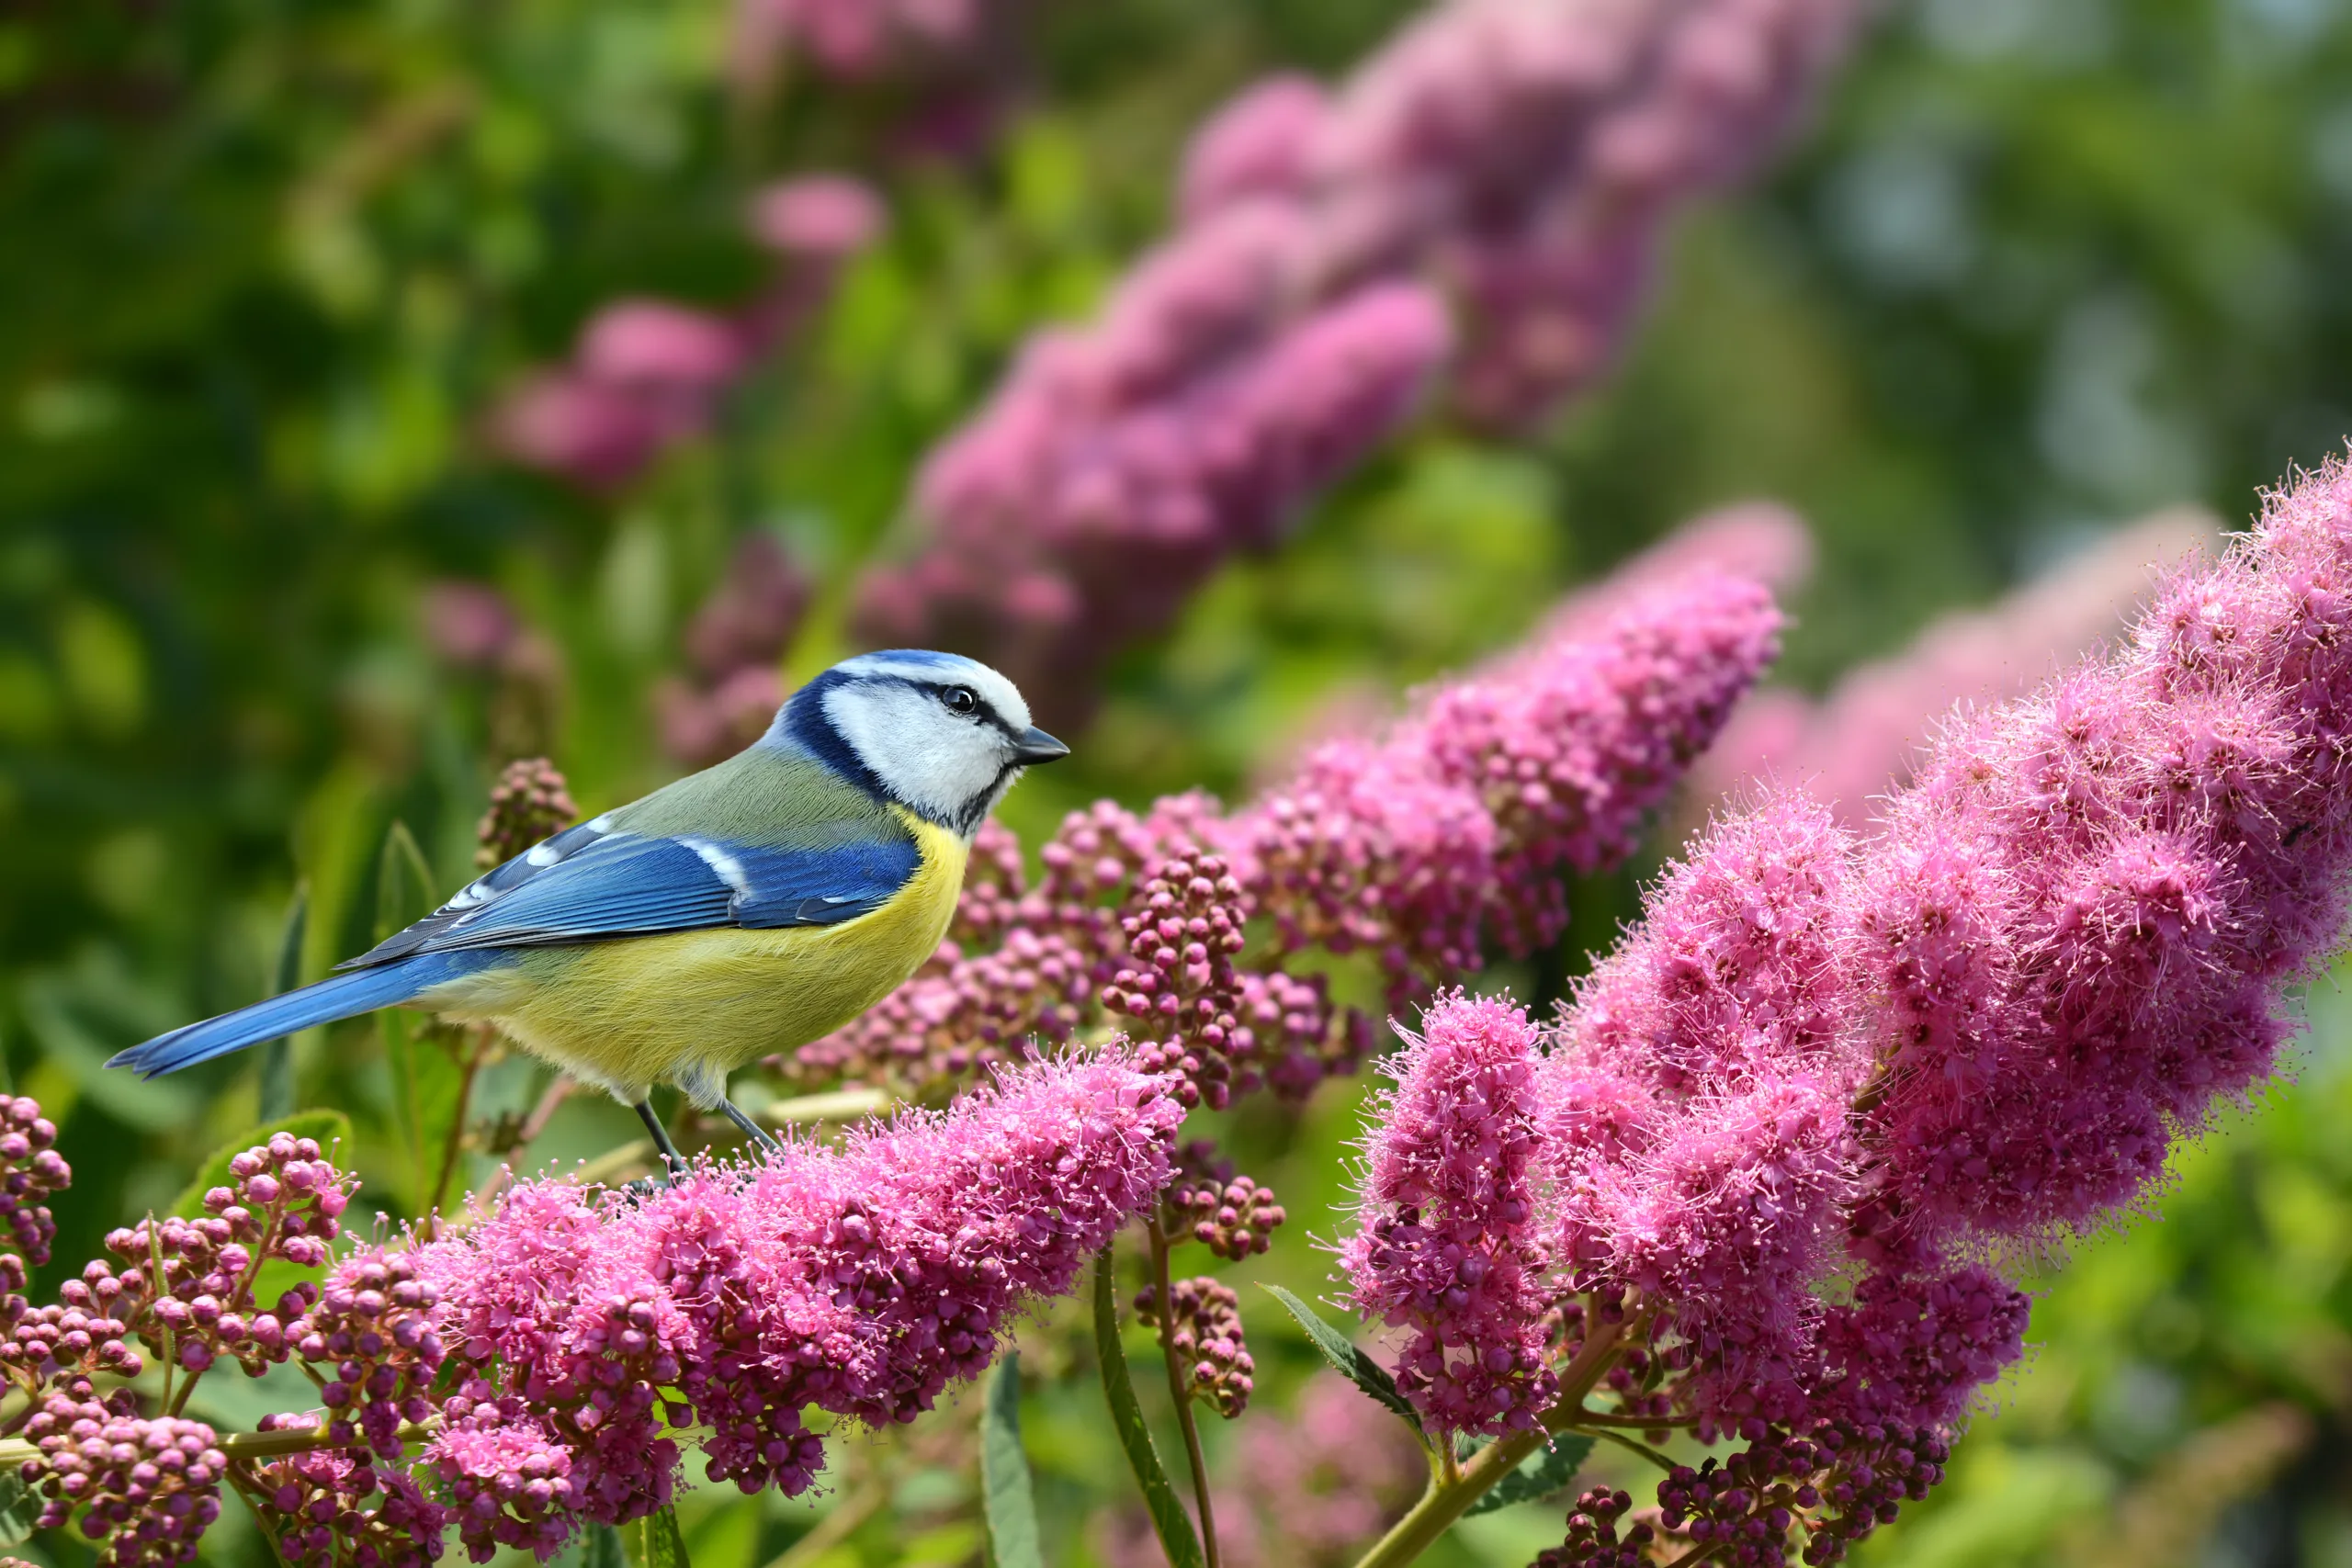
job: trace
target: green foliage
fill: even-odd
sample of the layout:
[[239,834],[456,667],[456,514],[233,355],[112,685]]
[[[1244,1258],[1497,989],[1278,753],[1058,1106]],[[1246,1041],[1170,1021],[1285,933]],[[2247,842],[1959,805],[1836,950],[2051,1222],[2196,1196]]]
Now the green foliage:
[[1115,1432],[1170,1568],[1200,1568],[1203,1561],[1199,1537],[1168,1477],[1136,1394],[1120,1337],[1113,1251],[1107,1247],[1098,1258],[1092,1274],[1093,1338],[1101,1380]]
[[1268,1284],[1263,1287],[1290,1314],[1329,1365],[1370,1397],[1410,1424],[1417,1436],[1424,1436],[1418,1414],[1399,1390],[1392,1375],[1339,1329],[1321,1317],[1306,1302],[1280,1285]]
[[1018,1351],[1007,1350],[990,1376],[982,1420],[979,1458],[989,1552],[997,1568],[1044,1568],[1030,1469],[1019,1429],[1020,1374]]
[[675,1506],[667,1506],[625,1528],[622,1533],[631,1568],[691,1568]]
[[1464,1517],[1474,1517],[1521,1503],[1545,1499],[1566,1490],[1592,1450],[1593,1438],[1581,1437],[1555,1438],[1548,1447],[1538,1450],[1467,1508]]

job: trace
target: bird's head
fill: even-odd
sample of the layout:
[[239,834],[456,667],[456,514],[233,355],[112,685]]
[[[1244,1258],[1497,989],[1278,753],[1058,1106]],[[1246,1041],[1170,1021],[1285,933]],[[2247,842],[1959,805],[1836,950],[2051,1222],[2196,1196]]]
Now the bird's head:
[[779,714],[773,734],[803,748],[874,793],[968,838],[1025,767],[1068,756],[1069,747],[1032,724],[1027,704],[1012,682],[995,670],[958,655],[925,650],[888,650],[859,655],[834,666],[793,694]]

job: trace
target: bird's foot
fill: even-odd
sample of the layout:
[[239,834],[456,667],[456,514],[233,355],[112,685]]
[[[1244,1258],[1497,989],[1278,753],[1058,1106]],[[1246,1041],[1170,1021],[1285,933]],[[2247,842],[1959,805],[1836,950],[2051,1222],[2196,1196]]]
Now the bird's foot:
[[731,1122],[763,1151],[771,1155],[782,1152],[783,1145],[730,1100],[722,1100],[720,1109]]

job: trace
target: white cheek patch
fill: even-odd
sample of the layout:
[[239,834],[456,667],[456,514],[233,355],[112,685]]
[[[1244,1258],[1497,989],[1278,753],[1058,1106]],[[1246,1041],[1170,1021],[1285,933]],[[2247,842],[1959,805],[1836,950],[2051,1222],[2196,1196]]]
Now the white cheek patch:
[[1007,742],[991,726],[950,715],[929,692],[893,683],[844,686],[827,694],[826,711],[834,727],[887,790],[916,810],[936,820],[955,820],[996,786],[1007,757]]

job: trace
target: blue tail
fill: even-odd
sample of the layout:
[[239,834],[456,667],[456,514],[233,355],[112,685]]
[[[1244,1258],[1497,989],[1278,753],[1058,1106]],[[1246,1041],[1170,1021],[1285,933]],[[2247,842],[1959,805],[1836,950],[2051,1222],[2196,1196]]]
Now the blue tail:
[[117,1054],[106,1065],[130,1068],[145,1079],[165,1074],[312,1026],[354,1016],[406,1001],[440,982],[493,964],[503,956],[493,950],[424,953],[398,963],[337,975],[218,1017],[175,1030]]

